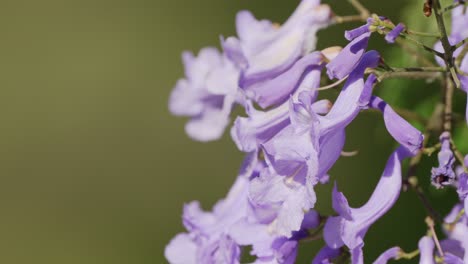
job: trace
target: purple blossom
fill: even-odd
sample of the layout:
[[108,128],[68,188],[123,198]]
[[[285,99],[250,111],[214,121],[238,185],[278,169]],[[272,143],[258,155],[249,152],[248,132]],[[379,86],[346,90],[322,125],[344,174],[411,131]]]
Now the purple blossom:
[[401,187],[401,163],[403,159],[411,155],[404,147],[400,146],[390,157],[380,180],[368,202],[360,208],[351,208],[348,203],[346,198],[342,193],[337,191],[336,184],[333,193],[333,207],[340,216],[329,218],[325,226],[324,233],[324,238],[328,246],[334,248],[338,248],[345,245],[350,249],[352,255],[353,263],[363,263],[362,258],[362,248],[364,245],[364,237],[369,227],[391,208],[399,196]]
[[204,141],[216,140],[220,138],[229,122],[229,116],[231,109],[237,98],[237,81],[239,74],[239,70],[228,60],[214,48],[204,48],[200,52],[197,58],[191,52],[184,52],[182,57],[185,67],[186,78],[179,80],[171,94],[169,102],[169,109],[174,115],[191,117],[185,128],[188,135],[195,140]]
[[401,248],[399,247],[392,247],[381,254],[373,263],[374,264],[386,264],[389,260],[398,258],[402,252]]
[[240,251],[239,245],[234,242],[229,233],[229,230],[233,224],[246,216],[248,208],[247,192],[248,190],[248,179],[244,177],[238,177],[226,198],[215,205],[212,212],[205,212],[201,210],[199,202],[192,202],[184,206],[183,222],[188,232],[179,234],[167,245],[165,252],[165,256],[171,264],[202,263],[212,264],[225,263],[233,264],[239,263]]
[[421,132],[415,128],[404,119],[395,112],[387,103],[377,96],[373,96],[370,101],[369,107],[380,111],[383,113],[384,119],[385,124],[388,131],[392,136],[399,144],[403,146],[414,155],[417,154],[422,147],[423,140],[424,138]]
[[[244,89],[248,98],[252,98],[260,107],[265,108],[283,103],[300,85],[306,85],[302,83],[305,76],[312,70],[321,70],[323,61],[323,55],[319,52],[314,52],[304,56],[300,59],[286,71],[273,78],[267,80],[256,82],[249,86],[248,89]],[[312,89],[316,87],[308,87]]]
[[[286,236],[299,229],[304,213],[313,207],[316,199],[314,190],[314,186],[328,177],[327,172],[333,165],[340,155],[344,144],[345,134],[345,127],[352,121],[367,102],[363,103],[369,96],[375,77],[371,77],[365,84],[363,79],[364,69],[368,66],[375,66],[379,57],[375,52],[370,52],[364,56],[361,64],[356,69],[350,77],[329,113],[325,115],[318,115],[315,101],[316,93],[303,91],[298,96],[297,102],[290,98],[289,115],[289,120],[284,127],[268,140],[261,144],[268,164],[270,168],[261,174],[259,178],[252,180],[251,197],[253,203],[264,208],[279,208],[273,228],[274,232]],[[257,138],[256,142],[261,142]]]
[[431,180],[432,184],[438,188],[442,188],[444,186],[449,185],[453,183],[455,178],[455,173],[453,169],[453,165],[455,161],[455,156],[451,149],[450,137],[450,133],[445,132],[440,135],[441,150],[438,154],[439,167],[435,168],[432,168],[431,175]]
[[445,231],[448,235],[448,239],[442,241],[441,245],[444,252],[449,253],[454,256],[449,256],[449,260],[457,264],[457,258],[464,261],[463,263],[467,263],[468,259],[468,215],[464,215],[460,217],[460,212],[463,208],[463,204],[456,204],[448,215],[445,217],[444,222],[450,224],[449,228],[446,227]]
[[458,182],[458,186],[457,191],[461,201],[464,203],[465,214],[468,216],[468,174],[464,172],[460,175]]
[[351,41],[363,35],[371,32],[369,26],[370,28],[370,23],[368,23],[364,25],[354,29],[345,31],[345,38],[349,41]]
[[282,236],[289,237],[296,231],[300,230],[301,225],[304,220],[304,213],[310,210],[314,206],[316,199],[315,193],[308,193],[304,184],[291,178],[286,178],[271,172],[266,168],[257,178],[253,179],[250,188],[250,196],[253,206],[258,209],[262,210],[263,215],[262,220],[270,224],[270,233]]
[[452,239],[445,239],[441,241],[440,240],[440,244],[445,256],[446,255],[449,254],[458,258],[462,259],[464,254],[464,250],[461,246],[461,244],[459,241]]
[[446,253],[444,256],[444,259],[445,263],[450,264],[463,264],[465,263],[462,259],[457,256],[454,255],[450,253]]
[[316,255],[312,262],[312,264],[332,264],[333,259],[337,258],[341,253],[341,251],[342,250],[338,249],[331,248],[325,245]]
[[367,49],[368,43],[371,33],[367,32],[355,38],[346,46],[343,49],[327,66],[327,73],[330,79],[342,79],[351,73],[356,67]]
[[315,228],[320,224],[318,214],[314,211],[310,211],[305,216],[301,226],[301,230],[294,232],[289,238],[284,236],[273,234],[269,225],[256,222],[250,222],[246,220],[237,222],[231,229],[231,233],[235,241],[241,245],[252,245],[251,255],[257,256],[256,263],[260,264],[273,263],[289,264],[294,263],[297,253],[298,241],[306,237],[307,235],[306,229]]
[[[238,148],[242,151],[246,152],[250,152],[258,149],[260,145],[270,139],[284,128],[290,124],[289,113],[290,102],[286,102],[277,107],[267,111],[259,111],[255,109],[250,101],[246,102],[245,107],[248,117],[239,117],[235,120],[233,128],[231,130],[231,135]],[[296,99],[301,92],[308,90],[313,91],[319,86],[320,80],[320,69],[314,69],[304,78],[301,84],[291,97],[292,99]],[[324,104],[320,101],[310,107],[312,109],[322,113],[323,113],[325,109],[323,109]]]
[[420,264],[435,264],[434,257],[434,253],[433,255],[435,245],[433,240],[430,236],[425,236],[420,239],[418,243],[418,247],[420,252]]
[[238,38],[230,37],[223,44],[226,54],[238,65],[242,68],[242,74],[240,82],[240,86],[245,89],[252,84],[259,81],[273,78],[287,70],[301,57],[315,49],[316,39],[315,33],[319,30],[325,27],[331,22],[330,15],[331,15],[330,8],[326,5],[321,5],[319,0],[302,0],[295,11],[283,25],[279,27],[268,21],[264,20],[258,21],[254,17],[249,11],[243,11],[239,12],[236,19],[236,25]]
[[459,241],[461,246],[464,250],[464,255],[463,259],[464,263],[468,263],[468,227],[467,223],[464,223],[460,222],[456,224],[455,225],[455,226],[451,232],[449,237],[452,239]]
[[400,23],[394,28],[385,36],[385,40],[389,43],[394,43],[397,37],[405,30],[405,25],[402,23]]

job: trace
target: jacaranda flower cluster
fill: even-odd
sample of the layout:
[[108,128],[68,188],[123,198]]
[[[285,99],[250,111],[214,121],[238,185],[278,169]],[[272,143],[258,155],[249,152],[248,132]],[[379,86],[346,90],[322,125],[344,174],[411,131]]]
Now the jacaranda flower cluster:
[[[403,161],[411,158],[409,170],[426,154],[437,153],[438,160],[428,177],[436,188],[451,188],[458,194],[460,201],[445,218],[430,214],[427,220],[428,234],[422,234],[414,252],[407,253],[397,246],[386,250],[374,263],[385,263],[392,259],[419,258],[421,263],[468,263],[468,160],[456,149],[452,137],[452,101],[454,90],[459,88],[468,93],[468,23],[468,14],[464,1],[456,1],[444,10],[438,0],[426,1],[425,10],[432,14],[441,28],[435,46],[430,47],[412,38],[413,32],[402,23],[395,24],[385,17],[371,14],[357,0],[348,0],[359,11],[359,15],[341,17],[334,14],[330,6],[321,4],[319,0],[302,0],[290,18],[280,25],[266,20],[258,20],[249,11],[240,11],[236,18],[237,36],[221,38],[222,51],[212,47],[202,49],[197,56],[189,52],[182,53],[186,76],[179,80],[170,97],[169,108],[173,114],[191,117],[185,128],[188,135],[196,141],[209,141],[219,139],[227,127],[238,149],[246,154],[234,184],[226,197],[218,202],[211,211],[204,211],[196,201],[185,204],[182,218],[186,232],[176,235],[166,247],[165,256],[171,264],[233,264],[241,262],[241,253],[247,251],[257,263],[295,263],[299,243],[303,240],[318,238],[324,247],[310,261],[314,263],[364,263],[366,233],[372,225],[391,209],[404,188],[419,189],[413,175],[407,175]],[[345,194],[339,191],[341,184],[333,179],[328,173],[340,157],[348,155],[343,149],[346,137],[346,128],[363,111],[380,112],[389,134],[398,145],[388,159],[373,193],[366,203],[356,209],[349,205]],[[444,91],[443,109],[430,119],[440,122],[440,129],[419,130],[413,126],[403,113],[373,93],[374,87],[389,77],[439,79]],[[389,44],[396,45],[401,41],[411,41],[424,52],[432,52],[434,65],[415,68],[394,68],[388,65],[378,51],[368,49],[369,38],[381,34]],[[349,21],[363,21],[363,26],[345,31],[344,36],[350,42],[344,47],[331,47],[317,51],[317,32],[333,25]],[[330,195],[335,215],[324,215],[314,209],[317,199],[315,189],[324,184],[331,184],[335,187]],[[334,101],[319,99],[321,91],[342,85],[339,95]],[[235,106],[243,108],[245,115],[236,117],[231,123],[231,111]],[[443,12],[452,13],[451,31],[445,27]],[[435,224],[440,224],[445,234],[444,239],[433,230]],[[431,145],[429,137],[436,131],[438,140]]]

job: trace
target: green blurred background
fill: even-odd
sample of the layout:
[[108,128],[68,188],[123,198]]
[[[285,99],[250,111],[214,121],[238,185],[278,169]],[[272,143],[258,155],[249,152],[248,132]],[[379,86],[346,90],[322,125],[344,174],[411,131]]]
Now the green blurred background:
[[[270,0],[112,0],[2,0],[0,11],[0,88],[0,114],[2,125],[0,141],[0,263],[47,263],[51,264],[96,263],[166,263],[163,254],[164,246],[177,233],[183,231],[180,217],[183,203],[197,199],[208,209],[227,192],[236,175],[242,157],[227,134],[221,141],[204,144],[192,141],[184,133],[185,119],[171,116],[167,109],[168,96],[177,79],[184,74],[179,54],[184,50],[198,51],[202,47],[210,45],[218,46],[219,35],[229,36],[235,33],[234,20],[237,10],[251,9],[257,17],[283,22],[297,5],[298,1]],[[355,207],[367,200],[379,178],[385,162],[395,145],[388,135],[379,116],[375,114],[363,114],[350,126],[346,150],[360,150],[357,157],[341,159],[331,173]],[[368,232],[365,249],[368,262],[388,247],[398,244],[409,251],[415,249],[418,238],[425,233],[423,209],[413,193],[403,193],[395,207]],[[419,8],[423,1],[394,0],[390,1],[363,1],[372,11],[386,15],[398,22],[409,2],[418,2],[413,16],[422,17]],[[396,101],[405,88],[417,91],[407,103],[411,108],[424,91],[438,91],[416,80],[409,86],[394,82],[386,99]],[[343,30],[357,25],[334,26],[320,35],[320,48],[330,45],[344,45]],[[446,213],[456,198],[454,192],[436,192],[429,188],[437,207]],[[319,195],[317,208],[330,213],[330,185],[317,187]],[[304,244],[298,263],[308,263],[322,242]],[[353,14],[354,10],[343,0],[329,0],[338,14]],[[423,184],[427,185],[428,166],[421,172]],[[382,41],[376,36],[371,45],[382,46]]]

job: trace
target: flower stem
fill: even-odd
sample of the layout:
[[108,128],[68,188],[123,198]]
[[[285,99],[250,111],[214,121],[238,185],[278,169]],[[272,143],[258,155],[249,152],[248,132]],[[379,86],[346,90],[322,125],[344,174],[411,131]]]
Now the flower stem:
[[440,256],[443,257],[444,255],[444,253],[442,249],[438,238],[434,228],[434,222],[432,218],[431,217],[427,217],[425,220],[425,221],[429,228],[432,235],[434,241],[436,245],[437,250],[438,250]]
[[408,253],[401,251],[403,252],[399,253],[398,258],[396,260],[402,259],[406,259],[408,260],[412,259],[420,254],[420,253],[419,249],[417,249],[412,252]]
[[338,24],[352,22],[365,22],[367,17],[363,17],[362,15],[351,15],[347,16],[335,16],[334,19],[334,24]]

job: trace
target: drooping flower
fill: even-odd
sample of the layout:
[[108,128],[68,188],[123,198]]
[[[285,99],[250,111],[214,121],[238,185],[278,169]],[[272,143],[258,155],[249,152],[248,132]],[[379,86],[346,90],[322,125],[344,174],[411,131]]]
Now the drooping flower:
[[372,195],[366,204],[359,208],[351,208],[348,203],[346,197],[340,192],[338,192],[336,184],[333,193],[333,208],[340,216],[329,218],[325,226],[324,233],[324,238],[328,246],[334,248],[338,248],[345,245],[350,249],[353,261],[352,264],[363,263],[362,256],[362,248],[364,245],[364,237],[370,226],[387,212],[393,205],[399,196],[401,187],[401,161],[412,154],[408,150],[401,146],[390,156],[381,178]]
[[453,169],[453,165],[455,161],[455,157],[453,152],[451,149],[450,137],[450,133],[445,132],[440,135],[441,148],[438,154],[439,167],[435,168],[432,168],[431,173],[431,180],[432,184],[438,188],[442,188],[444,186],[449,185],[453,183],[455,179],[455,173]]
[[419,263],[422,264],[435,264],[434,257],[434,249],[435,245],[433,240],[430,236],[425,236],[420,239],[418,243],[418,247],[420,252],[420,259]]
[[[320,182],[326,182],[327,172],[340,156],[344,143],[346,126],[357,116],[363,106],[367,105],[376,76],[371,76],[365,84],[363,79],[364,71],[367,67],[376,67],[379,57],[376,52],[370,52],[364,56],[361,63],[349,78],[338,98],[329,113],[322,115],[317,112],[315,100],[317,92],[300,92],[296,103],[294,99],[290,99],[289,114],[288,121],[282,129],[269,139],[260,144],[264,153],[269,169],[268,173],[264,173],[252,182],[251,194],[252,202],[263,207],[279,207],[275,222],[271,228],[279,234],[287,236],[298,229],[301,223],[305,212],[312,208],[316,201],[314,186]],[[268,191],[276,187],[274,194]],[[262,142],[257,138],[257,142]]]
[[262,219],[263,223],[268,223],[269,227],[270,233],[281,236],[287,237],[291,237],[294,232],[299,231],[303,222],[305,213],[315,206],[316,198],[315,193],[309,194],[304,183],[298,182],[293,178],[288,178],[278,175],[267,168],[256,178],[252,180],[250,188],[250,196],[253,207],[258,210],[262,210],[263,215]]
[[349,44],[343,48],[343,49],[327,66],[327,73],[330,79],[342,79],[351,73],[355,69],[365,52],[367,48],[369,39],[371,34],[370,32],[365,32],[360,35],[353,38]]
[[258,257],[254,263],[261,264],[291,264],[295,262],[298,246],[298,241],[308,236],[307,229],[317,228],[320,222],[319,216],[316,211],[311,210],[306,214],[299,230],[291,234],[290,237],[283,236],[272,233],[268,224],[264,224],[257,222],[250,222],[247,220],[238,221],[231,229],[231,234],[234,240],[240,245],[251,245],[252,247],[251,255]]
[[398,143],[403,146],[414,155],[422,148],[423,140],[424,139],[423,134],[399,115],[393,110],[393,108],[380,98],[376,96],[373,96],[370,101],[369,106],[371,108],[376,109],[382,112],[387,130]]
[[[463,172],[459,177],[457,191],[460,199],[464,204],[465,213],[468,217],[468,174],[465,172]],[[466,165],[468,162],[465,162],[465,167]]]
[[444,255],[444,259],[445,263],[450,264],[465,264],[465,262],[457,256],[454,255],[450,253],[447,253]]
[[405,26],[403,23],[399,23],[398,25],[393,28],[390,32],[386,34],[385,39],[388,43],[394,43],[397,37],[405,30]]
[[459,203],[454,206],[450,212],[444,219],[445,225],[443,226],[448,238],[440,242],[444,253],[450,253],[451,255],[448,259],[450,262],[455,263],[462,261],[462,263],[466,263],[468,260],[468,215],[460,215],[460,213],[463,208],[463,204]]
[[364,25],[354,29],[345,31],[345,38],[350,41],[341,51],[327,66],[327,73],[330,79],[342,79],[349,75],[356,67],[360,61],[366,50],[368,46],[369,39],[373,31],[371,29],[377,20],[384,20],[387,18],[381,17],[371,17],[367,19],[367,23]]
[[169,102],[169,108],[172,114],[180,116],[187,116],[192,119],[187,123],[185,128],[188,135],[195,140],[204,141],[216,140],[220,138],[229,122],[229,116],[231,109],[237,98],[239,71],[232,63],[215,48],[204,48],[199,53],[197,58],[190,52],[184,52],[182,57],[185,67],[185,71],[186,77],[179,80],[171,94]]
[[[239,117],[235,120],[233,128],[231,130],[231,135],[238,148],[242,151],[247,152],[253,151],[259,148],[261,144],[269,140],[284,128],[290,124],[289,113],[290,102],[286,102],[276,108],[265,111],[260,111],[255,109],[249,100],[245,106],[248,117]],[[303,85],[291,96],[291,100],[296,99],[301,91],[309,90],[313,90],[318,87],[320,80],[320,71],[314,70],[306,75],[307,85]],[[321,112],[328,111],[327,107],[329,108],[330,103],[322,103],[327,101],[318,101],[311,107],[316,111]]]
[[464,250],[464,255],[463,259],[464,263],[468,263],[468,227],[467,223],[460,222],[456,224],[451,232],[449,237],[452,239],[459,241],[461,246]]
[[386,264],[389,260],[393,259],[397,259],[400,255],[402,251],[400,247],[392,247],[381,254],[373,263],[374,264]]
[[295,62],[303,56],[315,50],[316,38],[315,34],[319,30],[327,26],[331,21],[331,13],[330,8],[326,5],[321,5],[319,0],[302,0],[296,10],[284,24],[279,27],[268,21],[264,20],[258,21],[254,17],[249,11],[243,11],[239,12],[236,19],[236,25],[238,38],[230,37],[224,41],[223,46],[226,53],[242,70],[240,85],[243,89],[249,90],[250,85],[262,80],[272,79],[292,67]]
[[205,212],[201,210],[199,202],[192,202],[184,206],[183,223],[188,232],[179,234],[167,245],[165,252],[165,256],[171,264],[186,264],[195,263],[220,264],[224,263],[233,264],[239,263],[240,253],[240,247],[232,238],[228,232],[232,225],[247,215],[248,205],[247,190],[248,192],[248,178],[244,177],[238,177],[226,198],[215,205],[212,212]]
[[341,252],[341,250],[328,247],[326,244],[321,250],[317,253],[312,262],[312,264],[332,264],[334,259],[340,256]]
[[273,78],[256,82],[249,86],[248,89],[244,89],[247,97],[253,99],[260,107],[265,108],[278,105],[289,99],[290,95],[300,86],[307,86],[305,88],[314,88],[302,80],[312,71],[321,70],[323,62],[323,55],[319,52],[313,52],[301,58],[287,70]]

